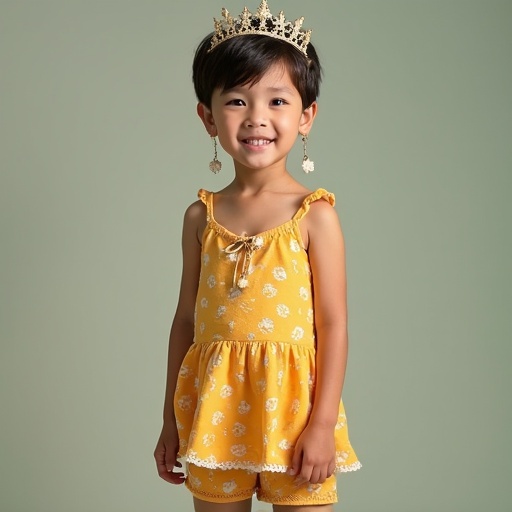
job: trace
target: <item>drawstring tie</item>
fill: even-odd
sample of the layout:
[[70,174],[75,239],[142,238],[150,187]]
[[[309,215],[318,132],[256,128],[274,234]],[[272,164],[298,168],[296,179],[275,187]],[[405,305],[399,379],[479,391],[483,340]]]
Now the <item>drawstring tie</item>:
[[[233,277],[233,287],[237,286],[240,289],[246,288],[248,285],[247,277],[249,272],[251,258],[254,252],[262,247],[263,247],[263,239],[260,235],[255,237],[241,238],[224,248],[224,252],[229,256],[230,260],[235,261],[235,265]],[[240,274],[237,279],[239,265],[242,253],[243,255],[242,265]]]

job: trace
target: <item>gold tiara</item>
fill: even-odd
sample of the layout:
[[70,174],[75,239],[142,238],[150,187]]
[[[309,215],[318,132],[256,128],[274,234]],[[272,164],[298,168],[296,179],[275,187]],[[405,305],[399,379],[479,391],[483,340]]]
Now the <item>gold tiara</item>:
[[270,11],[266,0],[262,0],[257,11],[253,15],[246,6],[243,11],[237,18],[233,18],[225,8],[222,9],[222,15],[224,19],[218,20],[214,18],[214,23],[215,33],[211,40],[211,46],[208,51],[211,51],[222,42],[237,36],[253,34],[264,35],[283,40],[291,44],[307,56],[307,47],[309,43],[311,35],[311,30],[302,30],[302,25],[305,17],[298,18],[295,22],[286,21],[282,10],[277,17],[272,15]]

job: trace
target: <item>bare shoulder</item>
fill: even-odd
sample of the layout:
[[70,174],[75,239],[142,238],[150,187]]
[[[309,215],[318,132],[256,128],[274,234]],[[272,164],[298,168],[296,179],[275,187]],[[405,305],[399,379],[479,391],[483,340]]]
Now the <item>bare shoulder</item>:
[[206,207],[201,200],[197,200],[187,207],[185,214],[185,221],[200,221],[203,217],[205,220],[206,214]]
[[327,231],[341,231],[341,227],[338,215],[335,209],[327,200],[320,199],[311,203],[308,213],[304,218],[309,236],[310,239],[313,239],[315,233],[318,232],[324,233]]
[[203,232],[206,226],[206,206],[201,200],[197,200],[189,206],[185,211],[183,225],[184,234],[194,234],[196,238],[200,241],[202,232]]
[[326,200],[322,198],[313,201],[310,205],[310,211],[308,215],[323,217],[327,217],[338,218],[337,213],[334,207]]

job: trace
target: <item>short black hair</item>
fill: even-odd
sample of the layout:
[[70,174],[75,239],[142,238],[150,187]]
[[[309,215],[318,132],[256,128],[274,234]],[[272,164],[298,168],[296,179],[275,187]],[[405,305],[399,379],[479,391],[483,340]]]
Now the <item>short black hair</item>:
[[322,72],[317,52],[310,42],[307,48],[307,57],[290,43],[270,36],[252,34],[237,36],[222,42],[210,52],[211,38],[215,34],[211,33],[205,37],[196,49],[193,65],[193,82],[198,101],[210,108],[212,95],[215,89],[227,90],[237,86],[258,82],[268,69],[276,63],[282,63],[289,73],[292,81],[301,96],[303,108],[307,108],[318,98]]

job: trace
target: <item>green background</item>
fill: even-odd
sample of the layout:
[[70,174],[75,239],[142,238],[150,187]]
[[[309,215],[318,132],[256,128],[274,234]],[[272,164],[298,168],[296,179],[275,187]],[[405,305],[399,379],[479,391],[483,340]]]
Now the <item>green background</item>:
[[[237,15],[245,4],[241,1],[0,0],[0,206],[1,210],[0,505],[2,512],[90,512],[191,511],[191,501],[185,488],[174,488],[157,478],[152,455],[161,424],[167,338],[179,288],[181,216],[200,188],[219,189],[232,178],[231,164],[223,150],[224,170],[216,177],[208,171],[212,145],[196,115],[190,68],[194,49],[224,5]],[[303,176],[299,142],[289,160],[289,168],[308,188],[325,187],[335,193],[347,247],[350,353],[344,393],[351,441],[364,467],[359,472],[340,475],[338,512],[494,512],[511,510],[511,278],[512,1],[274,0],[269,6],[293,19],[303,14],[326,69],[318,116],[307,146],[316,172]]]

